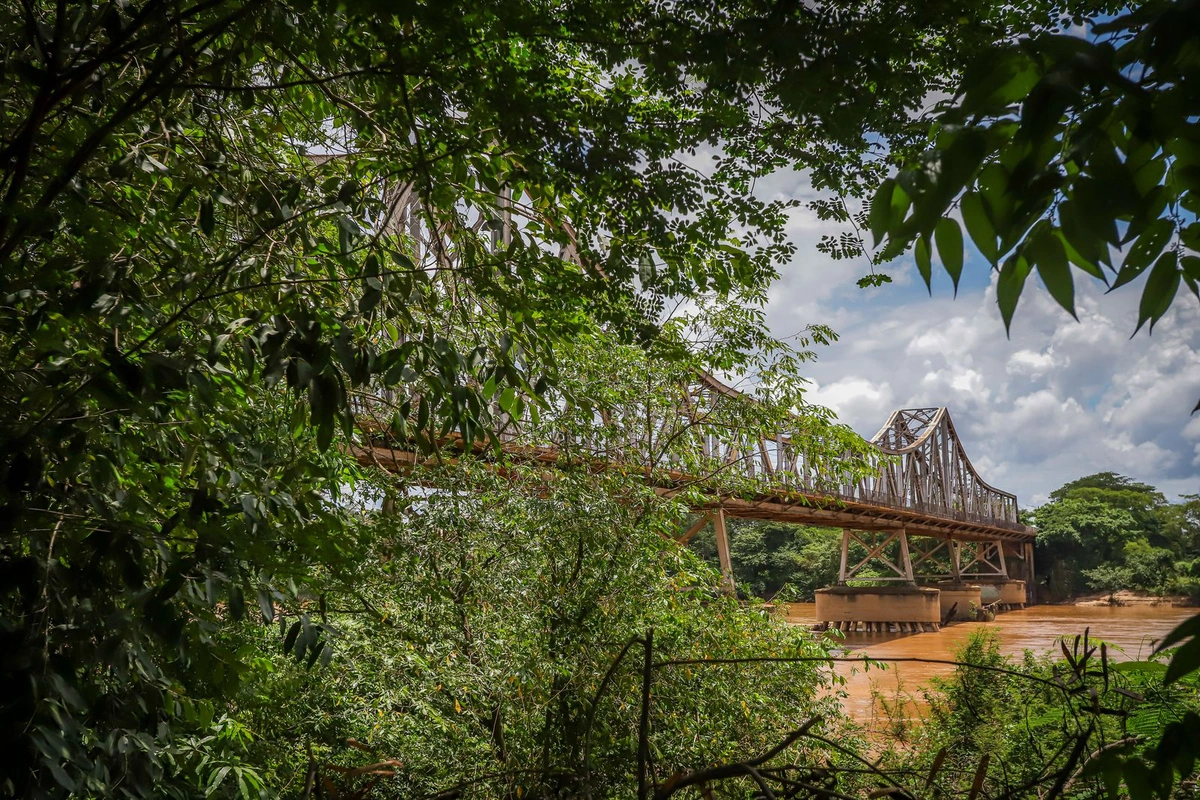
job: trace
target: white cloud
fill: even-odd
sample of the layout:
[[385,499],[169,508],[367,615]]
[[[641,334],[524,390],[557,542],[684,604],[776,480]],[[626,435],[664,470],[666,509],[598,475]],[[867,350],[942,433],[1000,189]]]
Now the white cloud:
[[1042,377],[1057,365],[1051,348],[1043,352],[1036,352],[1032,350],[1019,350],[1011,356],[1006,365],[1006,372],[1010,375],[1024,375],[1034,379]]
[[[1043,502],[1050,491],[1073,478],[1108,469],[1154,484],[1169,495],[1200,491],[1200,417],[1189,416],[1200,394],[1200,308],[1191,294],[1181,290],[1175,306],[1149,336],[1144,330],[1132,338],[1141,288],[1137,283],[1105,296],[1093,280],[1078,274],[1076,322],[1031,279],[1007,337],[995,303],[995,275],[987,286],[980,285],[987,264],[969,258],[966,271],[977,278],[974,287],[965,282],[956,301],[942,285],[929,298],[920,282],[859,291],[853,282],[867,270],[865,264],[831,260],[814,250],[822,234],[840,232],[839,224],[821,222],[805,210],[795,211],[791,228],[799,252],[771,293],[767,319],[777,335],[787,335],[814,321],[829,324],[843,336],[810,368],[816,387],[808,397],[835,410],[843,421],[869,437],[895,408],[948,405],[970,458],[986,480],[1017,494],[1023,506]],[[770,191],[781,196],[812,197],[808,184],[794,175],[776,180]],[[899,262],[890,272],[912,276],[911,262]]]
[[[894,408],[895,397],[888,383],[869,380],[865,378],[846,378],[827,385],[816,385],[809,393],[807,398],[810,402],[827,407],[835,411],[842,420],[878,418],[879,427]],[[875,431],[859,430],[864,436],[871,436]]]

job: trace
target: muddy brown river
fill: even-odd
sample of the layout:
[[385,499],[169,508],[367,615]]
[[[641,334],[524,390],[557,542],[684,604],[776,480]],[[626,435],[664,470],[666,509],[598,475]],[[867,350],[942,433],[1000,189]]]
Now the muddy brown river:
[[[880,659],[913,657],[951,660],[973,631],[985,629],[996,631],[1003,653],[1020,657],[1026,649],[1041,653],[1058,650],[1058,637],[1073,637],[1090,628],[1090,636],[1107,642],[1111,658],[1123,660],[1144,657],[1152,652],[1155,642],[1198,609],[1165,605],[1095,606],[1062,606],[1042,605],[997,615],[993,622],[967,622],[950,625],[935,633],[905,634],[854,634],[847,636],[843,644],[853,651],[851,655]],[[847,678],[845,708],[852,718],[873,728],[881,720],[882,711],[874,697],[876,692],[891,701],[904,700],[903,717],[914,717],[925,710],[920,690],[934,677],[950,675],[955,668],[949,664],[907,663],[888,664],[888,668],[863,670],[860,665],[838,664],[838,672]],[[802,625],[815,622],[815,604],[790,604],[788,620]]]

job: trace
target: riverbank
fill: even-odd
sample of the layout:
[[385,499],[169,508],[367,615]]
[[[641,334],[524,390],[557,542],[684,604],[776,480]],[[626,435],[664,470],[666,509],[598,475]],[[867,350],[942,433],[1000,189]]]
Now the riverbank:
[[1178,607],[1185,608],[1198,606],[1197,599],[1182,595],[1160,595],[1134,590],[1121,590],[1115,593],[1101,592],[1074,597],[1051,605],[1064,605],[1088,607],[1105,606]]
[[[1070,640],[1087,631],[1093,639],[1107,642],[1109,658],[1115,661],[1148,658],[1161,638],[1193,614],[1194,610],[1163,604],[1140,603],[1124,606],[1059,604],[1030,606],[1023,610],[1000,613],[991,622],[960,622],[944,627],[937,633],[853,633],[840,638],[836,642],[855,656],[872,658],[884,662],[883,668],[839,662],[834,670],[847,682],[837,689],[844,694],[841,705],[855,721],[873,728],[889,724],[888,704],[904,718],[922,717],[927,705],[922,691],[929,688],[932,678],[949,677],[955,669],[953,662],[972,633],[987,630],[997,635],[1002,653],[1019,661],[1027,650],[1039,655],[1058,653],[1060,639]],[[794,624],[810,626],[815,620],[815,605],[798,603],[789,605],[787,619]]]

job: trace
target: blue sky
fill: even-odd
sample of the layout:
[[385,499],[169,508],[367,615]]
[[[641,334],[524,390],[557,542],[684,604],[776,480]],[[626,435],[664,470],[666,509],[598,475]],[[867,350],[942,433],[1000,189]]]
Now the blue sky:
[[[909,257],[886,267],[896,282],[879,288],[859,289],[854,282],[868,270],[865,262],[833,261],[815,249],[822,234],[841,232],[837,223],[824,223],[802,208],[794,211],[789,232],[799,251],[771,292],[766,315],[775,335],[787,336],[814,322],[831,325],[842,340],[823,351],[808,371],[814,383],[810,398],[836,410],[842,420],[869,437],[895,407],[948,405],[970,457],[986,480],[1017,494],[1023,507],[1039,503],[1064,481],[1108,469],[1157,485],[1169,496],[1200,492],[1200,416],[1189,416],[1200,395],[1200,304],[1182,288],[1174,307],[1149,337],[1144,330],[1131,340],[1141,286],[1136,283],[1105,297],[1098,283],[1077,272],[1078,323],[1031,280],[1016,312],[1011,339],[1005,336],[987,263],[977,253],[969,255],[957,299],[945,274],[936,275],[931,298]],[[758,184],[760,196],[810,199],[815,196],[802,174],[784,172]]]

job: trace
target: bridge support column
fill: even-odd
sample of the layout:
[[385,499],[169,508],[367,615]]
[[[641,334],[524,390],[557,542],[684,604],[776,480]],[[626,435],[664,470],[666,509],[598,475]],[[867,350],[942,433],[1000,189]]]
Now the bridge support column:
[[838,586],[816,590],[816,619],[845,632],[862,631],[868,633],[910,633],[939,630],[942,619],[939,590],[931,587],[899,585],[866,587]]
[[1009,543],[1011,548],[1005,553],[1008,559],[1006,571],[1010,579],[1015,579],[1024,584],[1024,598],[1018,599],[1016,589],[1010,589],[1007,602],[1012,605],[1032,605],[1035,601],[1034,546],[1032,542]]
[[719,507],[713,518],[718,555],[722,576],[722,590],[729,595],[735,593],[736,588],[726,527],[724,510]]
[[905,529],[901,529],[899,535],[899,540],[902,564],[905,580],[908,586],[916,586],[907,532]]
[[1025,551],[1026,569],[1025,579],[1026,581],[1026,600],[1027,604],[1032,604],[1036,602],[1036,578],[1034,556],[1034,545],[1031,541],[1024,544]]
[[838,585],[845,586],[847,578],[848,556],[849,545],[851,537],[851,530],[844,527],[841,543],[840,567]]
[[[838,585],[816,591],[816,619],[848,632],[861,630],[870,633],[931,631],[939,628],[941,618],[938,589],[916,586],[913,558],[907,531],[903,528],[861,533],[845,527],[842,537]],[[877,582],[890,581],[900,585],[891,586],[851,586],[847,583],[854,580]],[[885,568],[890,574],[860,574],[870,563]],[[852,564],[849,553],[852,546],[861,547],[865,555]]]
[[976,585],[969,585],[953,580],[945,583],[940,583],[936,585],[940,592],[940,613],[943,624],[951,622],[972,619],[982,606],[982,595],[981,588]]
[[[963,575],[982,587],[982,603],[994,609],[1002,611],[1023,608],[1028,602],[1026,581],[1010,576],[1008,555],[1004,540],[997,539],[974,542],[972,556],[966,565]],[[1025,562],[1021,549],[1011,553],[1018,561]],[[1022,572],[1028,564],[1021,563]]]

